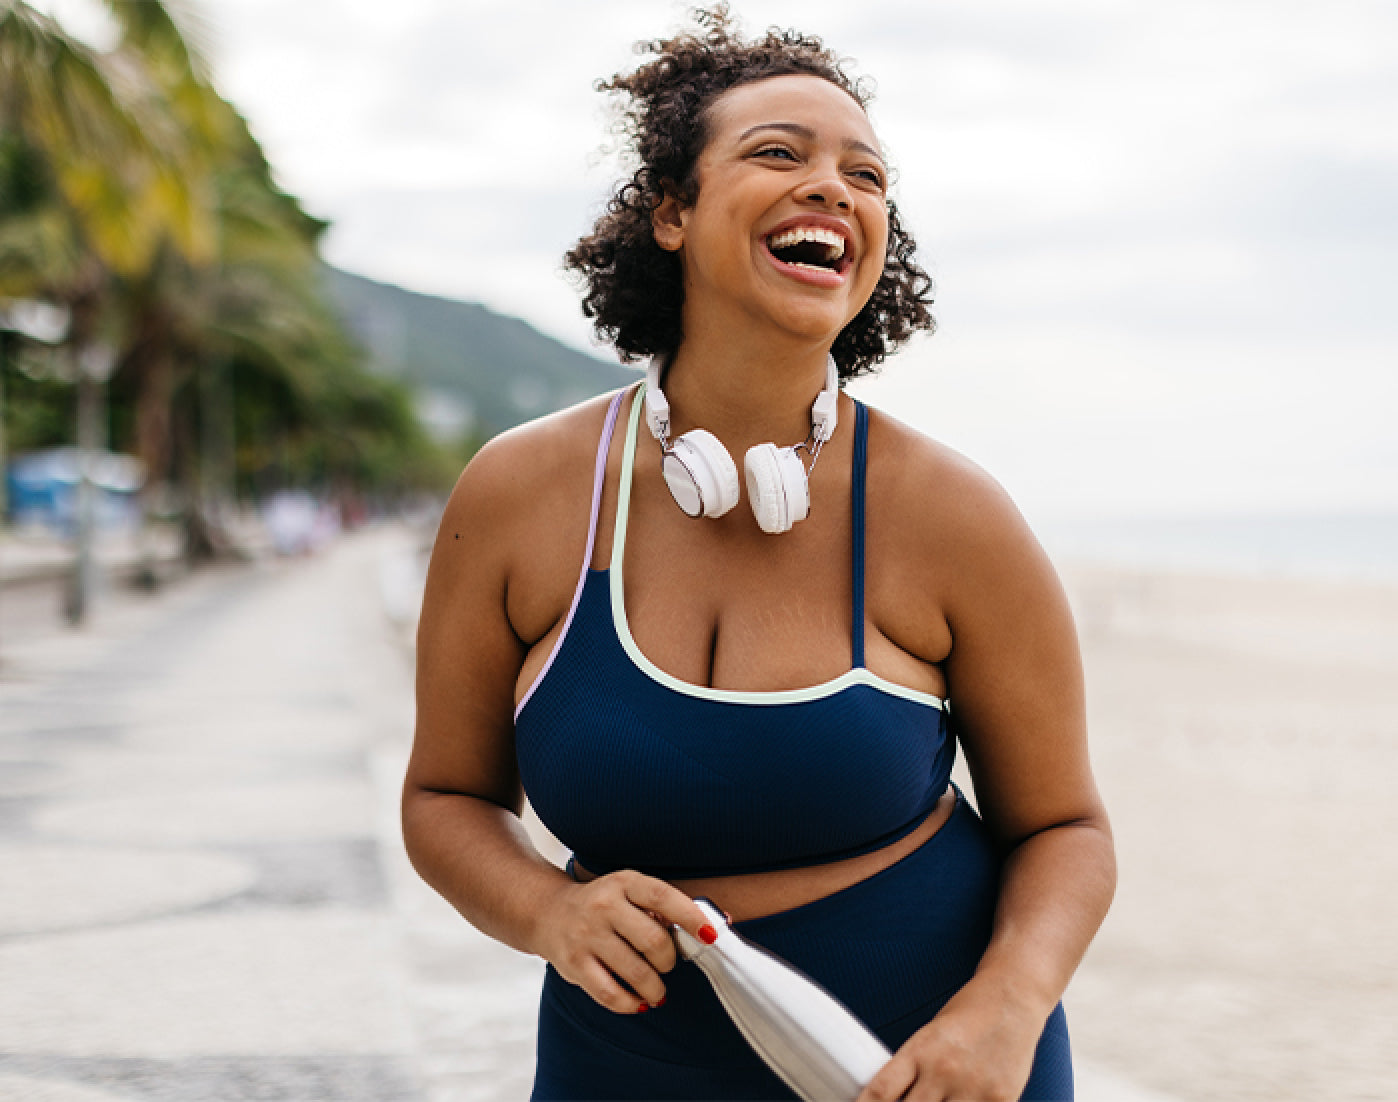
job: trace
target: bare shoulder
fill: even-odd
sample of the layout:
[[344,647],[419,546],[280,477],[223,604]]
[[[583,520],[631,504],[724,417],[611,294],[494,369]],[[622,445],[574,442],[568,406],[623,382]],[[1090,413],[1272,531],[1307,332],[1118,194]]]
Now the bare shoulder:
[[611,397],[609,393],[499,434],[481,448],[461,474],[444,511],[432,557],[428,589],[439,597],[439,606],[452,607],[457,591],[488,589],[519,639],[527,644],[549,629],[559,608],[566,608],[586,539],[596,449]]
[[[869,458],[870,479],[894,492],[917,496],[930,506],[961,508],[1013,507],[1003,489],[984,469],[961,453],[879,409],[869,407],[870,435]],[[928,496],[934,486],[936,493]]]
[[1063,604],[1061,585],[1048,557],[1005,488],[983,468],[959,452],[880,411],[870,409],[869,502],[871,525],[876,523],[891,586],[903,594],[918,593],[922,612],[930,615],[929,603],[952,630],[988,612],[1018,605]]
[[453,520],[491,523],[508,527],[525,524],[556,496],[570,497],[578,485],[591,486],[592,462],[611,395],[607,394],[526,423],[495,436],[480,449],[461,474],[446,507],[445,516]]

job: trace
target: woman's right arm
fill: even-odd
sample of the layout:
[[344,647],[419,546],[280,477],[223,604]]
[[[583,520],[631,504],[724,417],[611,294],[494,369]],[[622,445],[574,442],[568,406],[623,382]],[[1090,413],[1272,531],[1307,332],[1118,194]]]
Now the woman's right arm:
[[533,492],[548,485],[539,456],[559,454],[528,439],[529,431],[488,444],[462,475],[445,510],[432,553],[417,640],[417,719],[402,803],[404,837],[410,859],[420,875],[477,928],[508,945],[549,960],[562,976],[617,1013],[633,1013],[664,998],[663,974],[675,965],[675,949],[667,924],[678,923],[697,936],[704,916],[687,896],[664,882],[626,870],[579,885],[535,850],[519,819],[524,797],[514,754],[514,689],[528,647],[510,620],[508,600],[512,578],[524,577],[518,550],[539,534],[529,532],[530,514],[549,506]]

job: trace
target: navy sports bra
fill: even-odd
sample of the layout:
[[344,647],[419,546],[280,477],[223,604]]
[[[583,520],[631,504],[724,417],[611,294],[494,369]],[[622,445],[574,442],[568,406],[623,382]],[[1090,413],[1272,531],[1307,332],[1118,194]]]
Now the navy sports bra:
[[627,867],[666,879],[754,872],[824,863],[873,851],[909,833],[930,813],[947,787],[955,751],[939,698],[886,681],[863,667],[864,472],[867,443],[867,409],[857,402],[853,471],[853,668],[837,678],[806,689],[752,692],[715,689],[683,682],[654,666],[636,647],[625,617],[622,568],[641,394],[637,389],[627,429],[610,568],[590,569],[605,462],[622,395],[613,400],[599,446],[588,545],[572,607],[548,661],[516,710],[516,753],[524,789],[543,823],[595,874]]

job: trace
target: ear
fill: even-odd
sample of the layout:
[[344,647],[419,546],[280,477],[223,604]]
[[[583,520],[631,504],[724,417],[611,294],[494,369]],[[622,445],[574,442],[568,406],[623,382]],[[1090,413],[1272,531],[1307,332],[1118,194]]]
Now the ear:
[[663,197],[653,210],[651,216],[654,238],[657,244],[666,251],[675,252],[681,249],[684,243],[684,213],[685,207],[673,186],[668,182],[663,184]]

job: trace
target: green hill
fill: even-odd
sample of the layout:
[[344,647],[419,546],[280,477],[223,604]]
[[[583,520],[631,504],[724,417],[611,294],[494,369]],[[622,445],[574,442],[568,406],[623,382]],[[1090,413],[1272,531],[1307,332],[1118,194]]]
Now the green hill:
[[495,313],[480,304],[417,293],[332,268],[326,268],[327,285],[348,327],[367,348],[374,370],[409,382],[419,394],[420,413],[431,428],[447,436],[469,430],[486,436],[636,380],[635,370],[589,356],[545,335],[519,319]]

